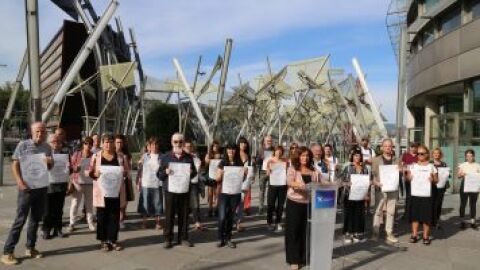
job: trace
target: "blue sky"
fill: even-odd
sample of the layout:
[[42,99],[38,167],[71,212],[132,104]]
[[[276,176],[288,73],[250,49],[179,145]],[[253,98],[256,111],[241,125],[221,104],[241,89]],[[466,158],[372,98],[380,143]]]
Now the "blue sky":
[[[238,84],[237,73],[241,74],[243,80],[247,80],[260,73],[266,72],[266,57],[269,56],[274,70],[278,70],[284,65],[290,62],[330,54],[332,66],[344,69],[348,72],[353,72],[351,58],[357,57],[365,73],[371,91],[390,122],[395,121],[396,81],[397,68],[385,25],[385,18],[389,0],[295,0],[204,0],[200,1],[190,0],[169,1],[165,0],[119,0],[120,4],[116,14],[121,17],[124,28],[135,28],[139,48],[146,73],[161,79],[175,74],[171,61],[172,57],[179,58],[187,73],[192,74],[199,55],[203,55],[205,70],[213,64],[217,55],[223,53],[225,39],[229,37],[234,38],[234,48],[232,54],[228,84],[233,85]],[[14,79],[23,51],[26,46],[24,16],[24,1],[12,0],[1,0],[0,5],[0,32],[2,36],[0,43],[0,63],[9,67],[0,69],[0,82]],[[62,20],[67,17],[48,0],[39,0],[41,46],[44,46],[58,29]],[[98,14],[102,13],[108,3],[108,0],[93,0]]]

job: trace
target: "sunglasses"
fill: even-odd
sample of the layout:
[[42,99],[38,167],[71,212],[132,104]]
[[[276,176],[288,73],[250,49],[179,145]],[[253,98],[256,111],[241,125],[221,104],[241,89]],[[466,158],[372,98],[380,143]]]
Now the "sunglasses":
[[174,144],[178,144],[183,143],[183,140],[177,140],[179,141],[175,140],[173,142]]
[[417,155],[422,156],[424,156],[428,154],[425,152],[418,152]]
[[87,142],[82,143],[85,145],[91,145],[91,143]]

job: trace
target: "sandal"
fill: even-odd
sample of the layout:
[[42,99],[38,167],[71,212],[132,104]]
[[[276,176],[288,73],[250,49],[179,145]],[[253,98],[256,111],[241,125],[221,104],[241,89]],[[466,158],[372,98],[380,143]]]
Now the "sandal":
[[114,244],[111,244],[113,249],[116,251],[120,251],[123,250],[123,247],[117,243],[112,243]]
[[411,236],[409,242],[412,243],[417,243],[418,241],[418,237],[416,236]]
[[105,242],[101,243],[101,245],[100,250],[104,252],[109,252],[111,249],[109,244]]
[[423,244],[426,245],[430,245],[431,243],[431,239],[429,238],[423,238]]

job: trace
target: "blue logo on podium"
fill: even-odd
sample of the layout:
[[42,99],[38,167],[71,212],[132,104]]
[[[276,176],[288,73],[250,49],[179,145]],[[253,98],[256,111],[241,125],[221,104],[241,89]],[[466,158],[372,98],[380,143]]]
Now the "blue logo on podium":
[[316,209],[333,208],[335,207],[335,200],[336,192],[333,190],[316,190],[315,195],[315,207]]

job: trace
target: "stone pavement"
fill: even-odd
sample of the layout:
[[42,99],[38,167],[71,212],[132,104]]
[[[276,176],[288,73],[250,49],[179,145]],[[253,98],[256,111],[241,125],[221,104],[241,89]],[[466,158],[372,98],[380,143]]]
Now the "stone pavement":
[[[81,224],[78,230],[67,238],[44,241],[40,239],[36,247],[46,255],[44,259],[23,259],[25,238],[25,230],[16,250],[16,255],[22,260],[18,266],[8,267],[0,264],[0,269],[114,269],[118,270],[125,269],[143,270],[151,269],[289,269],[285,262],[283,234],[267,231],[265,217],[253,216],[247,217],[245,221],[246,231],[234,234],[234,239],[237,243],[237,249],[216,248],[216,220],[211,218],[205,218],[209,230],[204,232],[191,232],[191,237],[196,246],[192,248],[175,246],[172,250],[163,250],[163,237],[160,232],[153,229],[140,229],[140,220],[136,212],[137,202],[128,204],[129,218],[127,222],[127,229],[120,232],[120,240],[125,249],[119,252],[102,253],[93,233],[88,231],[85,224]],[[469,229],[460,232],[457,215],[459,202],[458,195],[447,195],[444,203],[443,230],[433,231],[434,241],[427,247],[420,243],[408,244],[409,228],[405,222],[400,222],[397,226],[401,242],[396,245],[390,245],[383,242],[370,240],[361,243],[344,246],[341,233],[342,215],[338,213],[332,269],[476,269],[480,269],[480,232]],[[5,175],[6,185],[0,188],[0,244],[2,248],[16,211],[16,187],[10,173],[9,162],[5,163]],[[63,212],[68,213],[70,199],[68,198]],[[205,199],[202,205],[205,214]],[[256,195],[252,204],[256,205]]]

